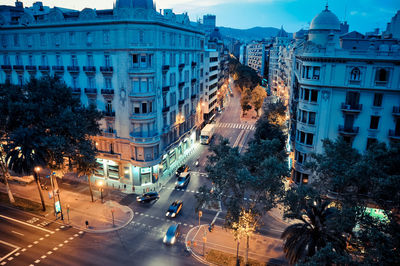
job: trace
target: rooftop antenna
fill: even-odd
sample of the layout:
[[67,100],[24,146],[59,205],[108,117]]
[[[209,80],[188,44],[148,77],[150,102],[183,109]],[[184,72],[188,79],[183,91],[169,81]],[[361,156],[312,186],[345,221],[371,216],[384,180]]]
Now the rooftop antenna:
[[326,9],[325,9],[327,12],[329,5],[328,4],[328,0],[326,2],[326,7],[325,5]]

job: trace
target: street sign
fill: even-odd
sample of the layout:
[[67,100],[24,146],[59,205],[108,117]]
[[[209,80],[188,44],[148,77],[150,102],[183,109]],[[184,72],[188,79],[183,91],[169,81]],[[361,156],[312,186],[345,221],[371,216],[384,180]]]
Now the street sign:
[[56,201],[55,203],[55,207],[56,213],[60,213],[61,212],[61,208],[60,201]]

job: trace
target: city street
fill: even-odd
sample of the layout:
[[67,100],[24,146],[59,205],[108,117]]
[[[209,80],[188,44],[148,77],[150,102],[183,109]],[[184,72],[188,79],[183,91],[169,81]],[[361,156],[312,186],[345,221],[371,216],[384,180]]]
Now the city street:
[[[197,204],[195,196],[202,185],[209,184],[204,169],[209,153],[207,145],[199,145],[189,157],[187,163],[193,173],[189,185],[184,189],[175,189],[175,177],[172,177],[168,183],[164,184],[160,192],[160,199],[151,203],[136,203],[136,195],[129,195],[116,191],[107,194],[104,200],[113,200],[132,209],[134,214],[133,220],[122,229],[112,232],[100,234],[86,233],[57,222],[53,222],[18,211],[2,208],[0,218],[1,246],[0,265],[33,265],[37,264],[46,265],[196,265],[200,264],[185,251],[185,238],[188,232],[199,224],[198,214],[194,212]],[[232,146],[239,147],[240,152],[244,149],[254,133],[254,122],[240,122],[240,94],[234,89],[234,97],[229,98],[229,105],[215,118],[216,133],[228,138]],[[260,232],[264,235],[274,238],[279,238],[285,224],[271,216],[266,216]],[[216,210],[204,210],[200,220],[200,224],[210,224],[216,217],[216,226],[223,226],[224,211],[220,212]],[[170,225],[179,223],[181,227],[181,234],[174,246],[168,246],[163,243],[163,238]],[[181,213],[175,218],[167,218],[165,214],[170,204],[176,200],[183,200],[183,207]],[[200,162],[199,167],[195,166],[196,159]],[[72,189],[67,186],[62,186],[63,190]],[[79,191],[87,193],[84,187]]]

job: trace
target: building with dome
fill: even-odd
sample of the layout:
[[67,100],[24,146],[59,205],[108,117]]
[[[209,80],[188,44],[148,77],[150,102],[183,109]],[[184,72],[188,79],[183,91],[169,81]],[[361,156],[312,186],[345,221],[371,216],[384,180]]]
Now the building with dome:
[[21,2],[17,2],[15,7],[0,6],[0,84],[9,79],[12,83],[24,83],[31,77],[39,78],[44,75],[56,75],[62,78],[84,105],[92,104],[105,113],[101,123],[102,135],[94,137],[99,153],[97,161],[98,165],[93,178],[97,180],[104,180],[108,187],[118,188],[127,192],[141,193],[159,188],[179,162],[192,147],[195,139],[195,127],[197,122],[196,111],[199,107],[200,89],[200,73],[203,73],[205,36],[203,31],[198,23],[191,23],[187,14],[175,14],[168,9],[158,13],[152,0],[117,0],[113,9],[101,10],[86,8],[80,11],[57,7],[51,8],[45,6],[40,2],[34,3],[32,7],[24,8]]
[[327,139],[333,140],[340,136],[354,148],[361,152],[365,151],[371,144],[378,141],[388,143],[400,141],[400,40],[394,38],[386,39],[381,36],[368,37],[362,34],[353,32],[342,35],[347,24],[341,24],[336,15],[327,7],[313,19],[305,39],[299,38],[289,47],[292,51],[286,50],[287,57],[291,57],[290,74],[290,97],[289,108],[290,112],[289,149],[291,153],[292,171],[292,180],[297,184],[313,182],[313,176],[304,166],[309,159],[311,153],[323,153],[322,140]]

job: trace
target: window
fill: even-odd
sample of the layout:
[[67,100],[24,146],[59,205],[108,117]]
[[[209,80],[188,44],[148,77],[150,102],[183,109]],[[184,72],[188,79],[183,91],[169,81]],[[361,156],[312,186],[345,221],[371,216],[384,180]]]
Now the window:
[[389,73],[386,69],[382,68],[381,68],[376,71],[375,81],[380,82],[386,82],[388,81]]
[[297,130],[297,136],[296,140],[301,143],[304,144],[309,145],[313,145],[313,139],[314,135],[311,133],[307,133]]
[[28,34],[26,37],[27,41],[27,45],[28,47],[32,47],[33,41],[32,35]]
[[189,82],[189,71],[187,70],[185,70],[184,75],[184,80],[185,82]]
[[316,90],[311,90],[311,102],[317,102],[318,98],[318,91]]
[[111,65],[111,60],[110,55],[106,54],[105,56],[104,54],[105,67],[110,67]]
[[140,114],[140,103],[136,103],[135,101],[133,108],[134,108],[134,113],[136,114]]
[[311,125],[314,125],[315,123],[316,113],[314,112],[309,112],[309,119],[308,123]]
[[93,34],[91,32],[87,32],[86,35],[86,41],[88,46],[91,46],[93,42]]
[[59,33],[55,33],[53,37],[54,37],[54,44],[55,46],[59,46],[60,44],[60,34]]
[[370,125],[370,129],[378,129],[379,121],[380,117],[378,116],[371,116]]
[[103,30],[103,43],[105,44],[109,44],[110,42],[110,32],[109,30],[105,30],[104,32]]
[[298,164],[302,164],[306,162],[307,154],[303,153],[302,153],[296,150],[295,155],[295,159]]
[[353,108],[357,108],[359,103],[360,93],[358,92],[352,91],[348,91],[346,95],[346,105],[350,105]]
[[163,114],[163,125],[164,127],[168,126],[167,115],[168,114]]
[[140,43],[144,43],[144,32],[143,31],[139,31],[139,41]]
[[147,60],[146,55],[141,55],[140,58],[140,66],[141,68],[145,68],[149,65],[147,65]]
[[62,59],[60,54],[56,54],[56,65],[58,66],[62,66]]
[[40,42],[41,46],[46,46],[46,42],[45,35],[44,33],[40,33]]
[[306,123],[307,123],[307,112],[305,111],[301,111],[301,122]]
[[19,35],[18,34],[14,34],[13,37],[14,42],[14,46],[19,46],[19,42],[20,44],[19,39]]
[[184,99],[188,99],[189,97],[189,88],[187,87],[185,87],[184,92]]
[[22,64],[22,59],[20,54],[16,54],[15,58],[16,60],[16,65],[22,65],[23,63]]
[[176,85],[176,73],[171,73],[170,76],[170,86],[172,87]]
[[74,88],[78,88],[78,78],[75,76],[73,76],[72,79],[72,87]]
[[109,100],[106,102],[105,111],[109,114],[111,114],[113,111],[112,103],[111,100]]
[[3,47],[6,48],[7,46],[7,34],[6,36],[5,34],[1,36],[1,42]]
[[307,133],[306,136],[307,134],[306,143],[308,145],[313,145],[313,134]]
[[171,53],[170,56],[170,65],[171,67],[175,67],[176,65],[176,53]]
[[132,57],[132,59],[133,67],[136,68],[139,66],[139,58],[138,60],[139,56],[137,54],[133,54]]
[[87,57],[87,62],[89,67],[95,66],[94,65],[93,55],[92,54],[88,54]]
[[41,57],[41,62],[42,66],[48,66],[48,60],[46,55],[44,53]]
[[76,43],[76,36],[75,32],[69,32],[69,41],[70,45],[75,45]]
[[106,79],[105,77],[105,88],[107,89],[111,89],[112,87],[111,78],[107,77]]
[[95,85],[95,81],[94,77],[90,77],[92,76],[88,77],[88,87],[92,89],[96,87]]
[[166,65],[166,55],[164,51],[162,54],[162,65]]
[[313,70],[313,79],[318,80],[319,80],[320,76],[320,67],[314,67]]
[[170,105],[172,106],[176,105],[176,92],[172,92],[170,95]]
[[73,67],[79,66],[78,65],[77,56],[76,55],[72,55],[71,58],[71,63]]
[[185,53],[185,64],[188,65],[189,63],[189,53]]
[[28,61],[30,62],[28,62],[29,66],[33,66],[34,64],[34,57],[30,54],[28,57]]
[[373,106],[378,107],[382,106],[382,104],[383,94],[381,93],[375,93],[374,96]]
[[350,75],[350,80],[353,81],[359,81],[361,76],[361,73],[359,68],[356,67],[352,69]]

